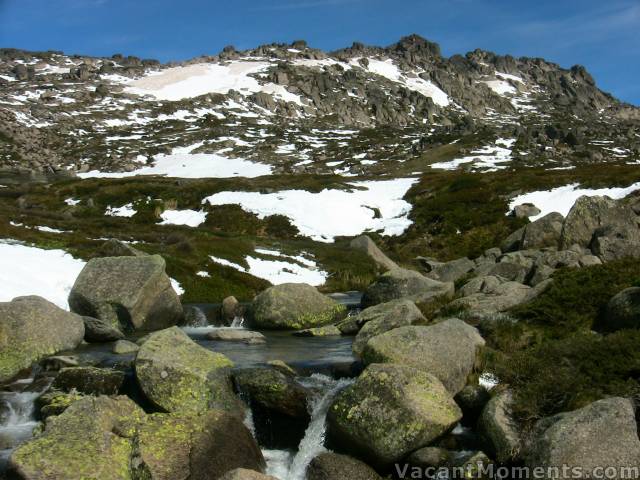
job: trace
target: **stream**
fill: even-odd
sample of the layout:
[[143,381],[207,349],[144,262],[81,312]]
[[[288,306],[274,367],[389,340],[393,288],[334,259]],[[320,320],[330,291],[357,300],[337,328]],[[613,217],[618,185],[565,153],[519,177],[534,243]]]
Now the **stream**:
[[[194,326],[182,328],[196,343],[208,349],[225,354],[240,368],[260,366],[272,360],[282,360],[295,369],[300,376],[296,379],[313,393],[309,403],[310,422],[296,450],[262,449],[267,465],[267,473],[281,480],[304,480],[307,466],[314,457],[325,451],[326,415],[332,401],[339,391],[351,383],[360,370],[351,350],[352,337],[295,337],[290,332],[262,331],[267,340],[266,344],[248,345],[243,343],[208,340],[206,333],[221,328],[243,328],[241,319],[236,319],[233,327]],[[34,429],[41,425],[36,416],[35,400],[50,386],[50,381],[34,381],[33,372],[31,377],[20,379],[11,384],[3,386],[0,392],[0,477],[6,469],[8,459],[15,448],[32,437]],[[106,368],[116,366],[122,367],[134,359],[134,355],[116,355],[111,352],[112,344],[83,344],[77,349],[65,354],[75,356],[81,365],[88,364]],[[210,316],[205,308],[197,307],[196,316],[200,317],[200,325],[206,324]],[[255,434],[253,418],[250,409],[245,424]],[[351,307],[355,307],[355,298],[351,296],[340,299]]]

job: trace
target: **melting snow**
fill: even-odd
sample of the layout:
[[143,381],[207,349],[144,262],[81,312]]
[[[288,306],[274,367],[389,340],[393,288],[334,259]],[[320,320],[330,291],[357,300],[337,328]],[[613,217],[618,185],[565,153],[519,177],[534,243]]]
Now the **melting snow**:
[[447,170],[454,170],[463,164],[472,163],[474,168],[485,168],[490,169],[485,171],[493,171],[507,167],[501,164],[512,161],[512,148],[516,141],[515,139],[497,139],[494,145],[487,146],[477,150],[472,151],[471,155],[445,162],[432,163],[430,167]]
[[127,217],[128,218],[134,216],[137,212],[133,207],[132,203],[130,203],[120,207],[114,207],[108,206],[105,212],[105,216],[123,217]]
[[625,197],[632,192],[640,189],[640,181],[625,188],[614,187],[610,188],[593,189],[579,188],[579,184],[572,184],[545,191],[537,191],[524,194],[516,197],[512,199],[509,205],[509,211],[512,211],[515,206],[525,203],[532,203],[541,210],[541,213],[535,216],[529,217],[531,222],[552,212],[558,212],[565,216],[568,214],[577,199],[582,196],[607,196],[614,199],[619,199]]
[[207,197],[202,201],[214,205],[238,204],[244,209],[255,214],[261,219],[271,215],[279,214],[288,217],[302,234],[322,242],[333,242],[335,236],[354,236],[366,231],[382,231],[383,235],[401,235],[412,222],[407,218],[412,206],[402,198],[417,180],[409,178],[401,178],[392,180],[351,182],[352,190],[325,189],[320,192],[314,193],[302,190],[286,190],[275,193],[264,194],[257,192],[223,192]]

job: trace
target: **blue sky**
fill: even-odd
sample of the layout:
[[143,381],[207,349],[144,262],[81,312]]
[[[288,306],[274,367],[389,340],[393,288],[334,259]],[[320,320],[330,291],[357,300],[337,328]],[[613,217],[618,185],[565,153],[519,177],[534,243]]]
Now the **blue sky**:
[[595,78],[601,88],[628,102],[640,104],[640,0],[429,0],[234,0],[230,1],[198,0],[0,0],[0,46],[39,50],[53,49],[67,52],[102,56],[120,53],[165,61],[185,59],[202,54],[214,54],[230,43],[241,50],[266,43],[306,39],[311,46],[331,50],[350,45],[354,41],[385,46],[410,33],[417,33],[440,44],[446,56],[479,48],[521,56],[543,57],[566,67],[579,63],[585,65]]

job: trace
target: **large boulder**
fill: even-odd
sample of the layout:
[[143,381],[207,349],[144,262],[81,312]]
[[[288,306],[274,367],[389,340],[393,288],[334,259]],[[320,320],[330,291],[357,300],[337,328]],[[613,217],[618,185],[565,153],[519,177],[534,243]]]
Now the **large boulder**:
[[312,460],[307,468],[306,475],[306,480],[340,480],[344,479],[355,480],[381,480],[381,477],[370,467],[364,463],[358,460],[348,456],[330,452],[326,452],[319,455]]
[[449,305],[454,308],[465,307],[472,313],[480,316],[505,311],[517,305],[527,302],[536,296],[539,291],[521,283],[513,281],[506,281],[500,277],[490,276],[478,277],[471,280],[461,288],[460,292],[462,297],[452,301]]
[[473,371],[477,361],[479,352],[485,343],[483,339],[475,328],[458,319],[453,318],[428,326],[408,326],[395,329],[370,339],[363,349],[362,357],[365,363],[391,363],[410,366],[435,375],[453,395],[461,391],[466,384],[469,376]]
[[380,267],[385,270],[391,270],[399,267],[398,265],[386,256],[377,246],[369,236],[365,235],[358,236],[350,242],[350,247],[355,250],[359,250],[365,253]]
[[478,429],[485,443],[494,459],[501,463],[509,462],[518,459],[521,452],[522,441],[520,430],[512,415],[511,410],[513,401],[513,397],[510,391],[506,390],[494,396],[488,403],[483,410],[478,423]]
[[517,218],[527,218],[541,214],[541,210],[532,203],[524,203],[514,207],[511,213]]
[[118,326],[116,326],[107,321],[87,316],[82,316],[85,328],[85,341],[92,343],[99,343],[116,341],[124,338],[124,335]]
[[630,399],[614,397],[598,401],[576,411],[559,414],[539,421],[535,426],[530,446],[525,457],[526,464],[531,467],[558,468],[561,472],[564,465],[578,470],[578,475],[571,478],[585,478],[598,473],[595,469],[609,467],[617,469],[616,474],[606,478],[633,478],[622,476],[622,469],[640,466],[640,445],[633,403]]
[[640,287],[630,287],[620,292],[611,299],[608,304],[603,315],[602,326],[603,329],[611,332],[624,329],[635,329],[640,328]]
[[208,350],[196,344],[179,328],[173,327],[152,334],[142,345],[136,356],[135,365],[136,378],[146,397],[158,408],[166,412],[202,412],[214,408],[238,412],[240,408],[239,400],[234,395],[230,377],[230,368],[234,365],[226,356]]
[[538,249],[548,247],[558,247],[562,230],[564,219],[563,215],[557,212],[553,212],[525,226],[520,244],[520,249]]
[[165,260],[157,255],[134,257],[114,257],[94,258],[87,263],[76,280],[69,296],[69,303],[71,310],[81,315],[98,318],[121,330],[140,330],[151,331],[169,327],[176,324],[183,316],[183,310],[178,296],[172,286],[169,278],[165,272]]
[[43,433],[17,448],[12,455],[10,461],[11,468],[20,480],[62,479],[67,480],[100,479],[105,480],[127,480],[133,478],[133,469],[132,460],[135,448],[135,435],[138,427],[144,419],[144,412],[132,401],[126,397],[85,397],[73,402],[61,415],[48,417]]
[[625,258],[638,258],[640,255],[640,228],[637,221],[633,223],[622,225],[608,225],[595,230],[593,238],[591,248],[594,254],[603,262],[608,262]]
[[17,297],[10,302],[0,302],[0,382],[7,381],[42,358],[64,350],[74,349],[82,342],[84,335],[84,323],[80,316],[63,310],[52,303],[40,297]]
[[463,415],[447,390],[436,377],[427,372],[403,365],[388,365],[374,364],[368,366],[352,386],[348,387],[338,394],[329,409],[328,416],[329,435],[333,442],[343,450],[365,459],[370,464],[383,469],[400,460],[413,451],[429,444],[453,428]]
[[567,249],[576,244],[586,248],[590,248],[594,233],[600,228],[606,226],[620,226],[637,225],[637,218],[633,210],[622,203],[605,196],[585,196],[578,198],[567,216],[564,223],[561,236],[561,249]]
[[150,414],[140,429],[138,436],[138,460],[142,474],[138,478],[177,480],[213,480],[221,478],[228,472],[240,468],[263,471],[265,467],[265,462],[260,449],[250,432],[239,417],[219,410],[211,410],[201,414]]
[[419,303],[426,303],[440,297],[452,297],[455,290],[453,282],[442,282],[428,278],[416,271],[403,269],[395,269],[389,271],[377,278],[375,282],[367,287],[362,298],[362,306],[366,308],[375,305],[393,300],[404,298]]
[[271,287],[262,292],[254,299],[252,308],[254,325],[258,327],[268,329],[298,330],[322,326],[332,322],[345,311],[345,307],[332,299],[322,294],[315,288],[309,285],[289,283]]
[[404,326],[412,325],[415,322],[425,321],[425,318],[414,302],[404,299],[400,299],[380,304],[367,308],[351,319],[362,326],[353,343],[353,351],[357,356],[361,355],[365,345],[370,339],[387,331]]
[[294,418],[308,418],[307,401],[308,391],[291,377],[274,368],[249,368],[236,371],[234,375],[235,384],[240,393],[262,407]]
[[52,384],[52,388],[68,392],[73,391],[89,395],[116,395],[120,390],[124,382],[125,376],[123,371],[112,369],[105,369],[87,366],[71,367],[61,369]]
[[476,264],[468,258],[464,257],[444,263],[436,262],[425,262],[424,265],[427,270],[427,274],[424,276],[443,282],[454,282],[463,277],[476,268]]

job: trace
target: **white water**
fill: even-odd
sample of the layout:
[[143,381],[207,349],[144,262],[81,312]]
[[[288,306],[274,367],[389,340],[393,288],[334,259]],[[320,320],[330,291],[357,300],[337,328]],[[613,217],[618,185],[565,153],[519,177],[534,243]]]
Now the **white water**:
[[322,374],[316,374],[300,380],[301,384],[310,389],[314,393],[309,406],[311,416],[309,425],[299,445],[297,452],[282,450],[262,450],[267,464],[267,474],[282,480],[304,480],[307,467],[313,458],[326,451],[324,444],[326,433],[326,418],[328,410],[335,396],[344,388],[352,383],[354,379],[347,379],[335,380]]
[[[35,419],[35,401],[49,385],[45,385],[41,391],[30,392],[32,391],[22,392],[6,391],[0,392],[0,403],[2,406],[3,415],[0,424],[0,472],[2,471],[5,463],[8,459],[14,448],[32,437],[33,431],[39,424]],[[26,384],[28,387],[34,380],[30,378],[16,382],[14,385]]]
[[232,322],[230,326],[232,328],[244,328],[244,318],[239,316],[236,316]]

